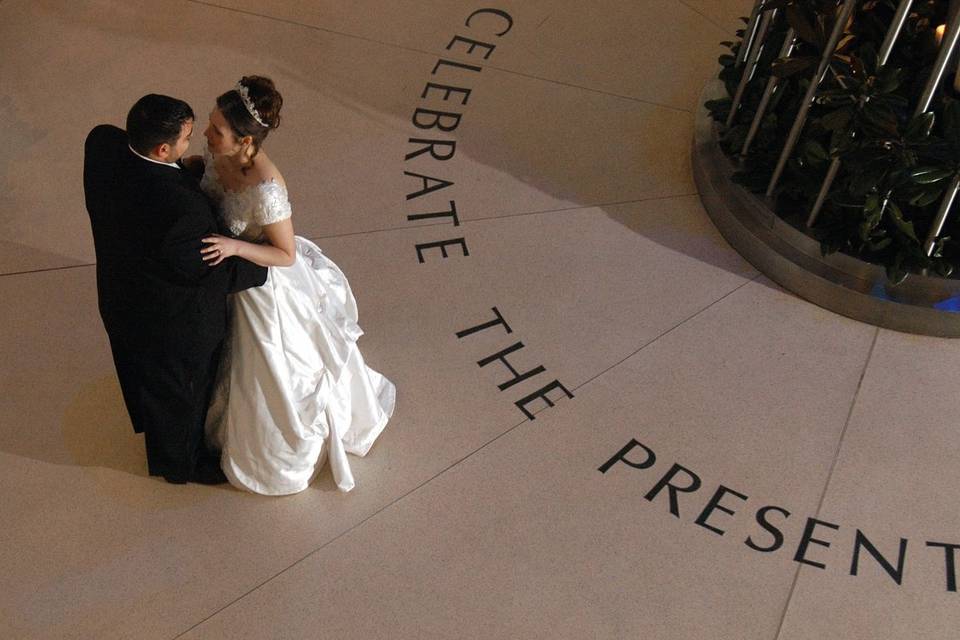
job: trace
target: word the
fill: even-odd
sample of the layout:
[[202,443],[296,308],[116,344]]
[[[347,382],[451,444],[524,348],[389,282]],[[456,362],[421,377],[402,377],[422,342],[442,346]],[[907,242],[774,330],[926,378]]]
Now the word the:
[[[513,344],[476,362],[480,367],[484,367],[494,362],[498,361],[508,369],[513,377],[497,386],[501,392],[517,384],[533,378],[546,371],[545,366],[539,365],[523,373],[519,373],[515,367],[507,360],[507,356],[518,351],[525,346],[522,342],[518,341]],[[534,414],[526,407],[536,400],[541,399],[550,407],[555,407],[554,403],[548,395],[552,391],[560,389],[569,399],[575,397],[560,381],[556,379],[532,393],[515,402],[516,406],[531,420],[535,419]],[[493,306],[492,310],[496,317],[492,320],[456,333],[457,338],[461,339],[479,332],[498,326],[503,327],[507,335],[513,332],[497,308]]]

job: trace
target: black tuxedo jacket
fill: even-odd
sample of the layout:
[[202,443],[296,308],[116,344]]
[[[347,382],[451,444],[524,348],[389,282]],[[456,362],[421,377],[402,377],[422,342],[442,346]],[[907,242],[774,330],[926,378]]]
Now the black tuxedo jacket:
[[219,231],[215,214],[193,178],[187,171],[147,161],[131,152],[125,131],[113,126],[100,124],[89,133],[85,146],[84,177],[85,197],[95,242],[99,311],[110,336],[163,349],[168,354],[211,351],[224,337],[226,326],[226,294],[265,283],[267,269],[233,256],[213,268],[201,259],[202,238]]
[[182,482],[191,478],[198,457],[203,452],[203,425],[227,323],[227,294],[265,283],[268,269],[232,256],[214,268],[201,259],[202,238],[219,231],[215,215],[195,181],[185,170],[148,161],[131,152],[125,131],[102,124],[91,131],[85,143],[84,182],[86,205],[91,221],[97,259],[96,272],[100,313],[106,328],[123,395],[135,432],[145,432],[149,473]]

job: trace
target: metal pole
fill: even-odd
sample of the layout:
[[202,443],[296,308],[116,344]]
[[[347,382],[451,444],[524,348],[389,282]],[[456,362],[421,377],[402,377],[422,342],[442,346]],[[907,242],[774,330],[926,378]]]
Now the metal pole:
[[824,77],[831,58],[848,20],[858,0],[844,0],[843,5],[822,55],[816,74],[812,78],[798,113],[779,158],[766,192],[767,197],[772,195],[785,167],[787,161],[795,146],[805,122],[815,94]]
[[[885,66],[893,47],[898,39],[901,32],[913,0],[901,0],[883,41],[878,57],[878,68]],[[813,226],[840,167],[840,158],[834,158],[828,170],[806,222],[807,227]]]
[[886,65],[890,54],[898,38],[904,24],[913,0],[901,0],[881,47],[878,56],[878,64],[881,68]]
[[736,63],[738,65],[742,64],[745,60],[752,46],[762,5],[764,0],[756,0],[747,24],[745,28],[741,46],[738,52]]
[[806,222],[806,227],[811,227],[814,223],[824,202],[830,187],[836,176],[839,170],[841,162],[839,157],[833,159],[828,169],[827,173],[819,191],[815,202]]
[[[949,23],[939,53],[914,115],[918,115],[927,111],[948,63],[960,37],[960,11],[956,11]],[[941,232],[954,201],[960,188],[960,172],[954,177],[941,202],[933,223],[929,230],[923,246],[926,255],[930,256],[936,243],[936,239]]]
[[960,37],[960,11],[950,21],[933,69],[914,113],[915,116],[927,111],[952,54]]
[[[771,74],[768,81],[754,117],[751,123],[748,133],[741,150],[740,155],[745,156],[758,130],[770,100],[778,84],[779,78]],[[782,47],[777,58],[789,58],[795,45],[795,30],[791,27],[787,32]]]
[[729,114],[725,124],[728,128],[732,125],[741,102],[747,85],[752,76],[759,57],[762,52],[765,37],[771,21],[778,10],[774,9],[769,11],[764,12],[760,24],[757,35],[755,44],[748,58],[739,83],[732,101]]
[[948,214],[960,188],[960,172],[953,179],[944,196],[932,225],[928,233],[924,246],[924,251],[927,256],[930,256],[936,243],[937,238],[941,232]]

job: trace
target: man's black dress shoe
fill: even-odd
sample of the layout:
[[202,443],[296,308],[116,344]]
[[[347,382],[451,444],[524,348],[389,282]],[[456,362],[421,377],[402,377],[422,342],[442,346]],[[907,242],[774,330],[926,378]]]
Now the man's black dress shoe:
[[227,478],[220,467],[218,461],[199,461],[190,479],[191,482],[207,485],[212,485],[227,483]]

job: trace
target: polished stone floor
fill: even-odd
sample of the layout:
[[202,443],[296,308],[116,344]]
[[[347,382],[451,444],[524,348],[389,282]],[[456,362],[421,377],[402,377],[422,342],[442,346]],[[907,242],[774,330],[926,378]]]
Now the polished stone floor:
[[[768,282],[726,245],[706,218],[692,181],[689,154],[697,96],[750,0],[594,0],[410,1],[0,0],[0,322],[0,637],[13,639],[402,638],[619,638],[766,640],[956,638],[960,619],[952,553],[960,546],[957,398],[960,343],[879,330],[810,305]],[[399,386],[398,412],[367,458],[353,460],[357,489],[339,494],[327,472],[301,495],[266,499],[226,487],[172,486],[147,475],[142,440],[130,430],[96,307],[93,248],[81,188],[82,139],[97,122],[121,123],[130,104],[145,92],[167,93],[188,100],[204,124],[214,97],[249,73],[270,75],[285,96],[283,125],[266,144],[290,186],[296,231],[315,240],[347,273],[359,302],[363,353]],[[510,374],[501,363],[477,363],[518,342],[525,346],[508,357],[520,372],[542,366],[545,371],[501,391]],[[416,109],[448,111],[449,133],[415,127]],[[456,141],[452,158],[435,158],[410,138]],[[425,183],[413,173],[453,183],[413,199]],[[417,214],[447,212],[454,201],[461,224]],[[494,308],[508,324],[457,335],[494,318]],[[447,94],[428,83],[470,90]]]

